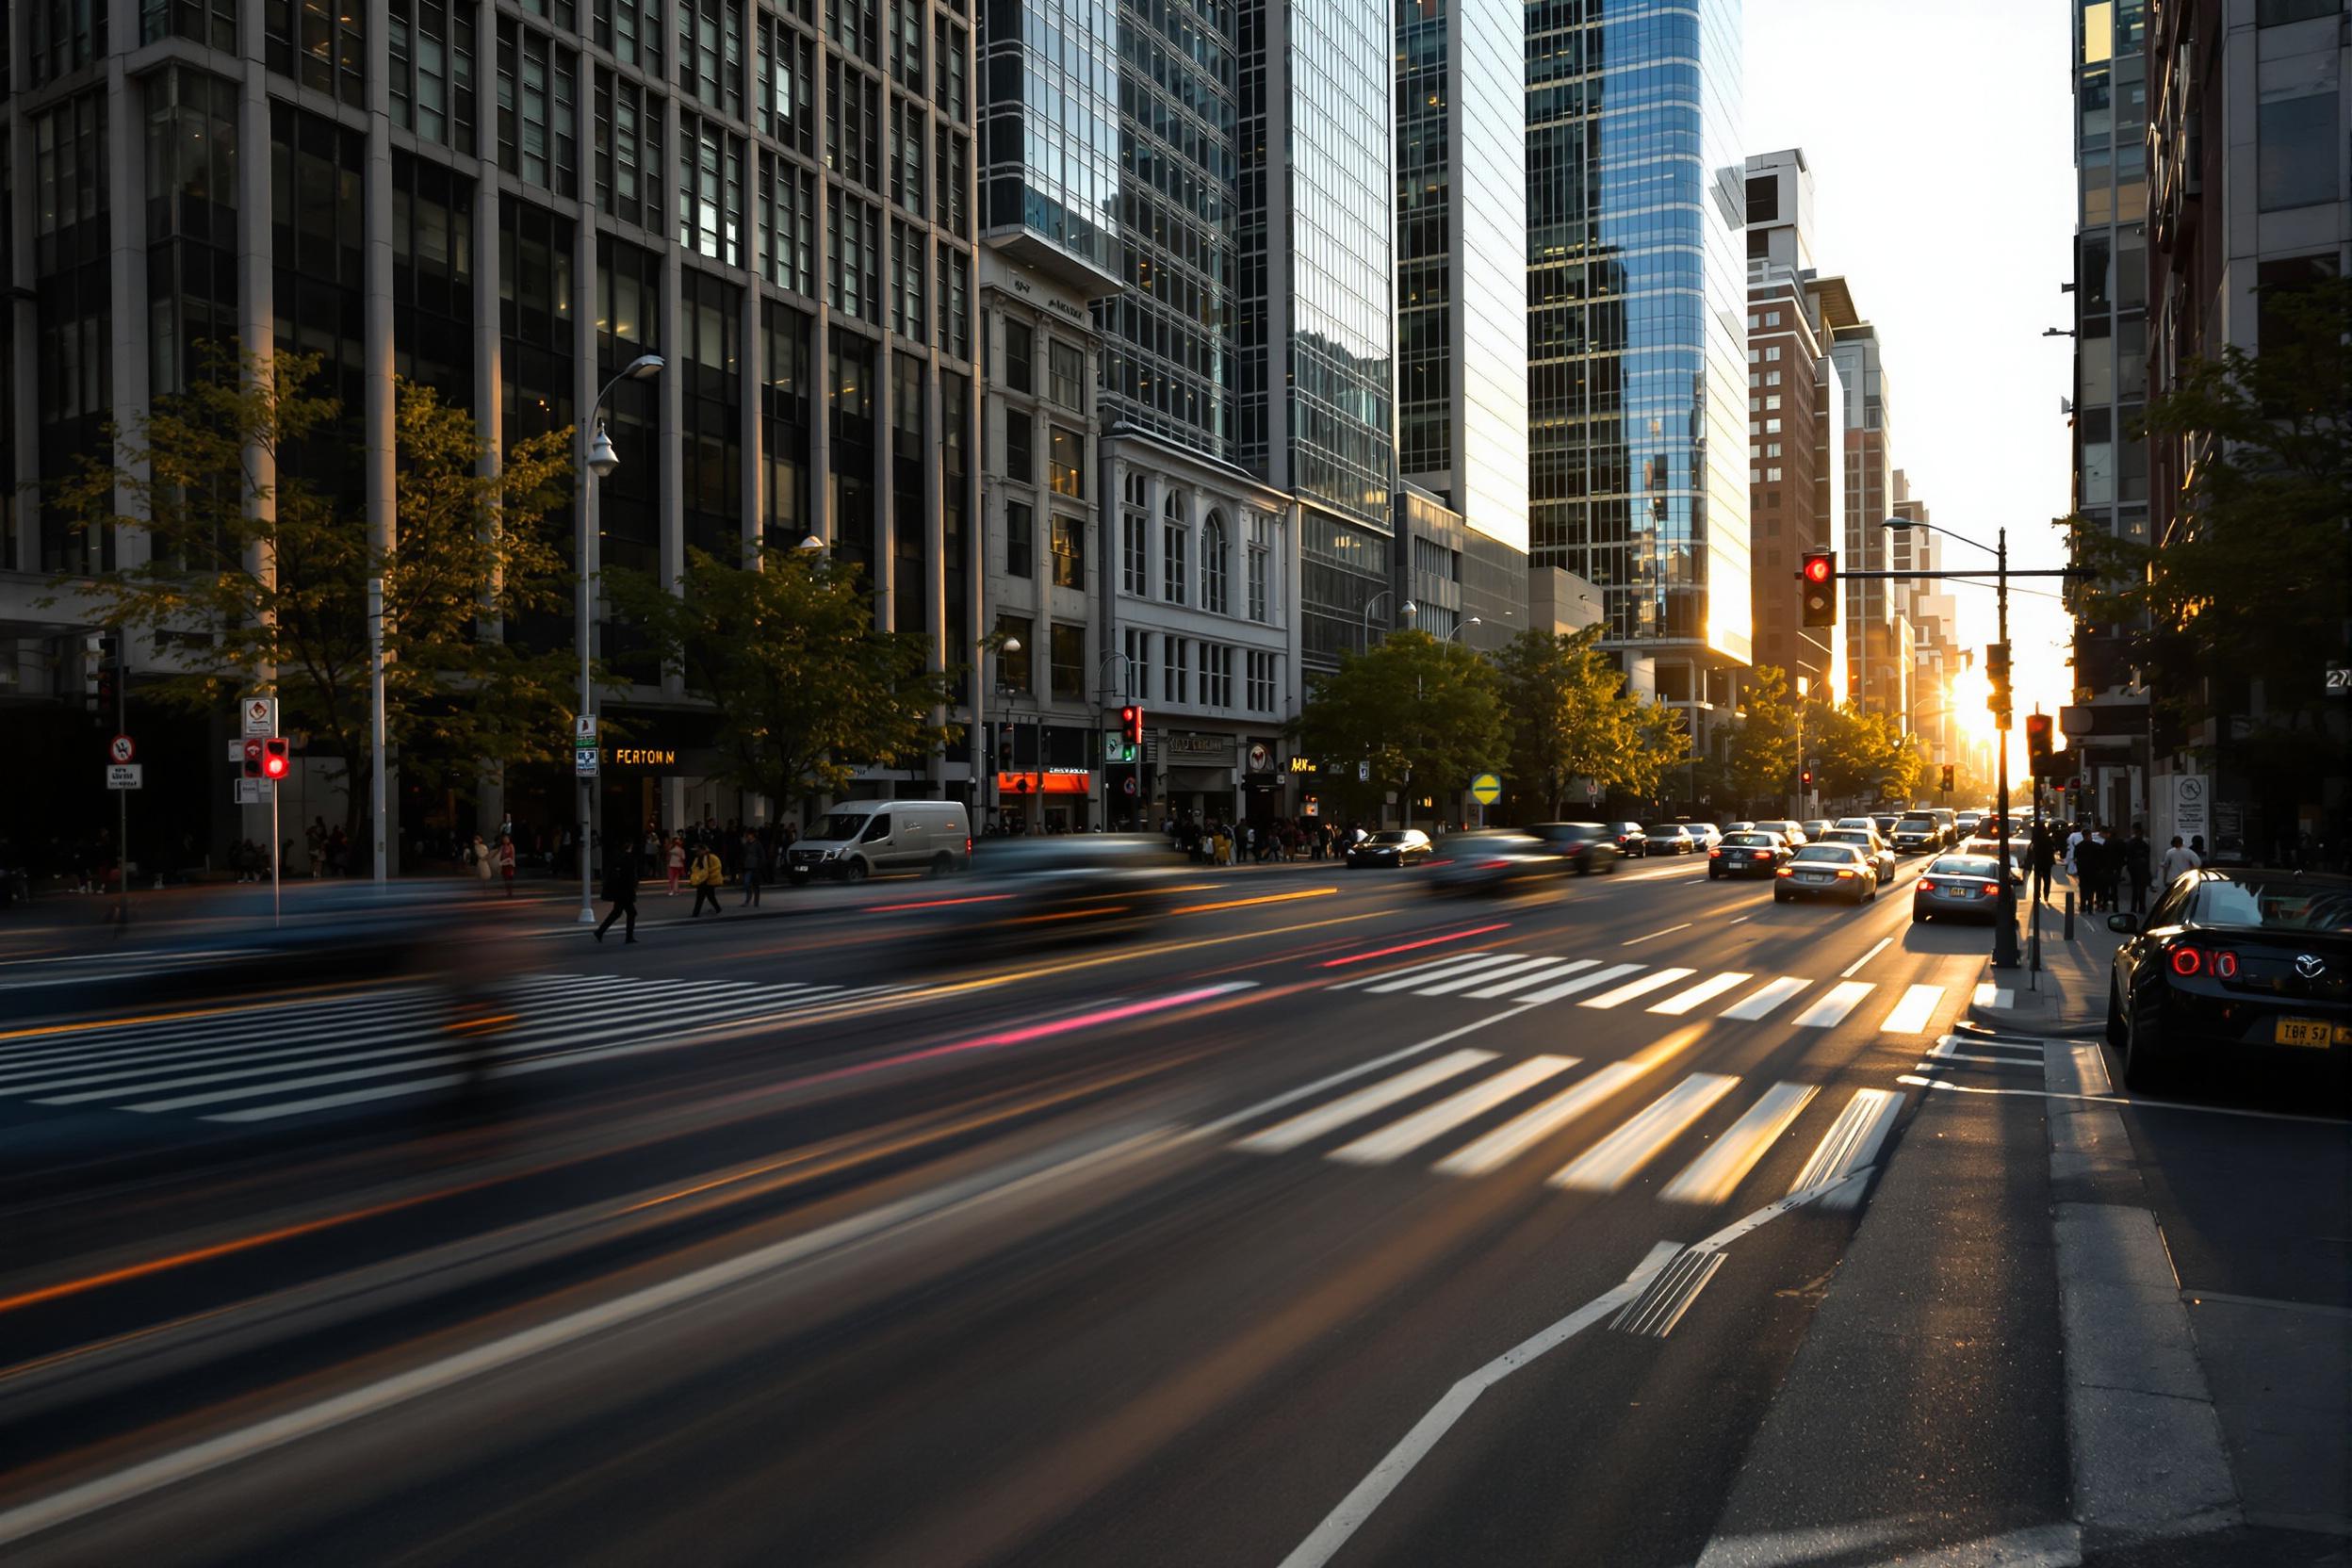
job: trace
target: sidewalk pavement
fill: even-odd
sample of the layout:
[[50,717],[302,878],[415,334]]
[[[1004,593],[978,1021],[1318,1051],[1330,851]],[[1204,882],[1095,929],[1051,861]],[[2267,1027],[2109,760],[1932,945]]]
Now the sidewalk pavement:
[[[1984,1026],[2043,1036],[2103,1036],[2113,954],[2124,938],[2107,928],[2105,913],[2086,914],[2081,909],[2079,892],[2062,870],[2053,879],[2049,902],[2040,906],[2039,970],[2023,963],[2017,970],[1998,970],[1988,964],[1969,1018]],[[2030,939],[2035,910],[2030,898],[2020,898],[2020,953],[2030,956],[2034,950]],[[2066,938],[2064,906],[2068,892],[2078,893],[2073,939]]]

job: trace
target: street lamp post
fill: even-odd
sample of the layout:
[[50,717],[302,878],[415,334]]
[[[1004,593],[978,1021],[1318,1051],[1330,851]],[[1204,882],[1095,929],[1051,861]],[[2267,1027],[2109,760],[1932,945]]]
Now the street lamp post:
[[1809,803],[1805,776],[1805,746],[1804,740],[1805,703],[1809,697],[1809,678],[1801,674],[1796,678],[1797,704],[1796,709],[1797,720],[1795,766],[1799,786],[1794,797],[1797,808],[1790,814],[1801,822],[1811,814],[1806,808]]
[[[981,755],[986,739],[986,697],[989,685],[988,654],[994,651],[1001,658],[1004,653],[1021,653],[1023,645],[1017,636],[1001,636],[992,633],[982,638],[978,645],[981,660],[974,686],[974,759],[973,790],[974,803],[983,812],[983,826],[987,825],[985,814],[989,806],[989,791],[983,788],[981,765],[985,761],[987,776],[994,778],[996,775],[994,749],[990,746],[986,757]],[[1011,713],[1011,694],[1008,689],[1005,693],[1005,712]]]
[[[579,714],[592,718],[595,712],[592,670],[594,585],[600,535],[596,516],[600,483],[620,466],[600,414],[605,400],[622,381],[645,379],[660,374],[665,363],[660,355],[641,354],[610,380],[599,392],[588,414],[595,436],[584,454],[586,503],[582,510],[576,561],[579,570],[576,613],[580,665]],[[579,778],[580,858],[582,900],[578,919],[580,923],[594,924],[592,856],[594,784],[589,776]]]
[[[1364,634],[1365,649],[1369,651],[1369,623],[1375,609],[1384,600],[1393,596],[1393,590],[1384,589],[1367,602],[1363,614]],[[1400,612],[1407,617],[1416,615],[1418,607],[1413,601],[1407,599],[1400,604]]]

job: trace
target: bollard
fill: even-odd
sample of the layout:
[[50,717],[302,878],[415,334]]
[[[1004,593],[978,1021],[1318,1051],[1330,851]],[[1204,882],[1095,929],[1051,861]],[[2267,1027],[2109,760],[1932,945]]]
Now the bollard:
[[2063,935],[2066,939],[2070,941],[2074,939],[2075,929],[2076,901],[2074,891],[2070,889],[2065,896]]
[[2037,900],[2031,900],[2028,940],[2028,968],[2037,973],[2041,968],[2041,903]]

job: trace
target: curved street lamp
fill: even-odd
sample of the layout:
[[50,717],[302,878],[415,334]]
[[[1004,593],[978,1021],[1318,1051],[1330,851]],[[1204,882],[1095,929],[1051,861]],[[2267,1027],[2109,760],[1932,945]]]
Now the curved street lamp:
[[[594,693],[591,675],[594,592],[599,532],[596,515],[599,486],[621,466],[600,413],[613,388],[626,380],[643,380],[658,375],[665,366],[660,354],[641,354],[605,384],[588,412],[594,433],[581,463],[588,475],[575,560],[580,571],[575,612],[580,662],[579,714],[583,718],[594,717]],[[591,844],[593,840],[594,791],[590,776],[580,776],[580,859],[582,900],[578,921],[594,925]]]

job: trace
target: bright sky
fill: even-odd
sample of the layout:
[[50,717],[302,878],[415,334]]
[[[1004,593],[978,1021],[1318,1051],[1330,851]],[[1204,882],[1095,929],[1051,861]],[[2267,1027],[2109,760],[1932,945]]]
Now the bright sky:
[[[1975,0],[1962,11],[1919,0],[1746,0],[1746,151],[1805,148],[1815,181],[1814,264],[1824,273],[1848,277],[1859,313],[1878,327],[1888,375],[1894,458],[1936,524],[1990,546],[2000,526],[2009,526],[2012,568],[2065,565],[2062,534],[2048,524],[2070,509],[2070,443],[2060,402],[2071,390],[2071,338],[2041,336],[2047,327],[2070,325],[2074,184],[2070,149],[2069,8],[2051,0]],[[2017,714],[2069,701],[2069,621],[2048,579],[2011,587]],[[1954,583],[1963,646],[1980,648],[1995,635],[1993,592]],[[1990,559],[1946,541],[1951,567]],[[2022,735],[2012,732],[2012,759],[2022,757]]]

